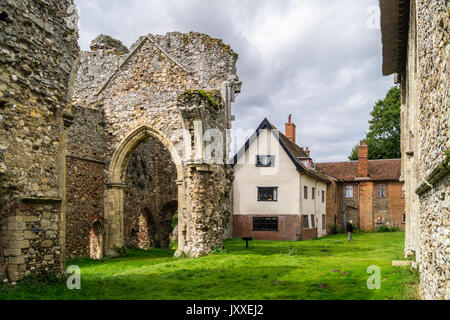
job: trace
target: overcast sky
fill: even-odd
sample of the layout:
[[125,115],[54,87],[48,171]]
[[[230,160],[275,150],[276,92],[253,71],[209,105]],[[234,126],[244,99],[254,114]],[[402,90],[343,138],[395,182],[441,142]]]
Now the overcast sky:
[[381,34],[379,28],[373,28],[374,6],[378,6],[378,0],[128,0],[74,0],[80,9],[80,45],[83,50],[89,50],[90,41],[101,33],[111,35],[129,46],[145,33],[164,34],[170,31],[198,31],[223,40],[239,54],[238,74],[243,82],[243,91],[232,108],[237,120],[233,123],[236,148],[241,148],[245,136],[250,136],[265,117],[282,131],[290,113],[297,126],[297,144],[309,147],[316,161],[346,161],[354,145],[365,136],[372,108],[376,101],[384,96],[393,83],[392,77],[381,77]]

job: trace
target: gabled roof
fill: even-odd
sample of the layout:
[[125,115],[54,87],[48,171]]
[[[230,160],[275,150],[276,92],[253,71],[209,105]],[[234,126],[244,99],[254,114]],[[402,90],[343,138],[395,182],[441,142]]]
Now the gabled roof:
[[[368,165],[369,181],[399,181],[401,174],[401,159],[389,159],[387,160],[369,160]],[[353,181],[357,180],[358,161],[349,161],[347,162],[338,162],[320,163],[316,164],[317,167],[328,175],[332,176],[342,181]]]
[[274,137],[279,143],[294,165],[299,173],[306,174],[312,177],[327,183],[331,182],[327,176],[323,173],[318,170],[316,171],[308,169],[299,159],[309,157],[304,150],[296,144],[291,141],[265,118],[252,136],[248,139],[244,145],[234,157],[233,167],[238,161],[242,157],[249,148],[252,143],[256,140],[262,130],[266,129],[270,130]]

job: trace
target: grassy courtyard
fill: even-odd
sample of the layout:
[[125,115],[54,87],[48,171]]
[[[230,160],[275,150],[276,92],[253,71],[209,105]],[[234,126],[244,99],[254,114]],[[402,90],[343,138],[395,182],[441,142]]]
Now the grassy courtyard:
[[[198,259],[173,259],[173,251],[168,251],[152,249],[148,251],[136,250],[129,250],[126,257],[99,261],[85,260],[68,261],[68,265],[77,265],[81,267],[81,290],[68,290],[64,282],[27,279],[14,287],[4,285],[0,287],[0,299],[141,299],[172,300],[223,299],[228,300],[293,299],[297,300],[314,299],[326,300],[331,299],[415,299],[418,276],[410,272],[408,268],[393,268],[391,264],[392,260],[402,260],[404,233],[361,233],[354,236],[355,242],[348,243],[345,235],[330,236],[323,239],[300,242],[275,242],[255,241],[250,243],[250,248],[246,250],[244,241],[237,239],[225,242],[226,251]],[[381,268],[381,290],[368,290],[366,283],[368,278],[367,269],[371,264]]]

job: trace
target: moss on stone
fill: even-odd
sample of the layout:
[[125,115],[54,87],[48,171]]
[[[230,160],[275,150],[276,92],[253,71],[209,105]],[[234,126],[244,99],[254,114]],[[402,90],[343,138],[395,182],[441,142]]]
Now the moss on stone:
[[193,95],[197,94],[197,95],[201,96],[204,100],[208,101],[208,104],[216,109],[219,109],[220,107],[218,102],[216,102],[212,96],[213,94],[214,96],[214,92],[208,92],[204,90],[189,90],[185,92],[184,92],[182,96],[185,96],[191,99]]

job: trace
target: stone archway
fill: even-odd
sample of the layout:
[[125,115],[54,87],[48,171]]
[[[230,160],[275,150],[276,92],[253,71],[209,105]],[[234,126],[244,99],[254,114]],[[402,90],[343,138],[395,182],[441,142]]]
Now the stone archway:
[[[105,202],[106,234],[106,255],[114,255],[113,248],[120,248],[125,245],[124,236],[124,208],[126,181],[126,171],[130,160],[137,147],[147,138],[156,138],[169,152],[175,165],[177,174],[178,196],[178,203],[179,207],[184,203],[183,198],[183,169],[182,162],[178,153],[170,141],[159,131],[148,126],[141,126],[128,135],[120,144],[113,156],[109,167],[107,189],[107,194]],[[179,238],[178,241],[184,244],[184,239]]]

